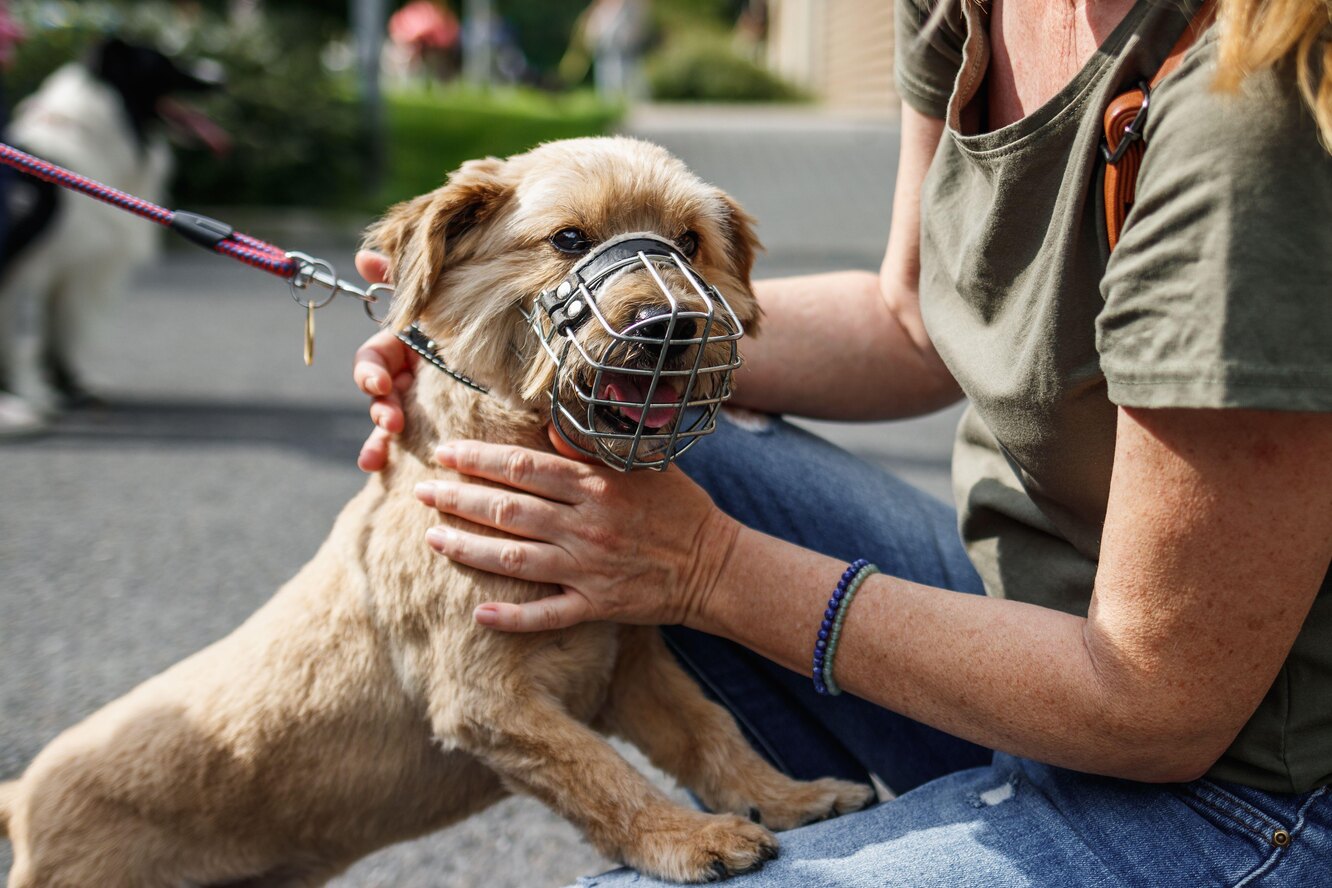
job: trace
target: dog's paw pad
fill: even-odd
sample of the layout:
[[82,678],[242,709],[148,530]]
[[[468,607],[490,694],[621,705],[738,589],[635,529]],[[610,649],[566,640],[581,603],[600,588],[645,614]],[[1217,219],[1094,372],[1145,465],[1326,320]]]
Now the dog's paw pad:
[[777,857],[777,842],[768,829],[737,816],[693,814],[689,818],[656,829],[640,837],[636,853],[625,855],[635,867],[645,873],[678,882],[714,882],[759,869],[767,861]]

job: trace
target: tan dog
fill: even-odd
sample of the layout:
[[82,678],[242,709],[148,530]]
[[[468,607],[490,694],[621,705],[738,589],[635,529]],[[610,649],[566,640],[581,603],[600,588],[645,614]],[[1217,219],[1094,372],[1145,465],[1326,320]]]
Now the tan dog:
[[[408,400],[408,432],[395,444],[389,467],[347,505],[320,551],[274,598],[231,635],[143,684],[53,740],[18,781],[0,786],[0,818],[16,848],[9,888],[318,886],[376,848],[446,827],[514,791],[532,794],[578,825],[601,852],[659,877],[704,882],[756,868],[777,851],[771,832],[864,806],[868,789],[836,780],[796,782],[772,769],[746,744],[729,714],[709,701],[675,663],[654,629],[597,623],[557,632],[514,636],[477,627],[470,614],[482,601],[532,601],[551,590],[446,563],[423,545],[424,532],[439,516],[417,503],[414,486],[445,474],[431,459],[435,441],[463,436],[546,449],[552,365],[531,360],[532,334],[518,310],[567,273],[574,260],[551,245],[552,234],[574,226],[594,240],[642,230],[698,243],[694,266],[725,293],[740,319],[752,328],[759,313],[748,283],[755,243],[749,220],[724,193],[703,184],[665,151],[627,138],[551,143],[521,156],[468,162],[438,191],[396,207],[371,232],[371,241],[391,255],[398,289],[393,324],[418,318],[453,366],[494,387],[494,397],[474,392],[423,365]],[[625,762],[597,731],[625,736],[719,815],[677,806]],[[625,274],[597,298],[607,313],[631,311],[642,294],[641,272]]]

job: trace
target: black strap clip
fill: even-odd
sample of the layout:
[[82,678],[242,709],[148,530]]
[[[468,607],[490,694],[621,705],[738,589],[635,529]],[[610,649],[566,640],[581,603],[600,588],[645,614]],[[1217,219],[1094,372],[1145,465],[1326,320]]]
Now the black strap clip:
[[208,249],[215,249],[218,244],[231,238],[234,233],[233,227],[219,220],[198,214],[175,210],[170,225],[171,229],[193,243]]

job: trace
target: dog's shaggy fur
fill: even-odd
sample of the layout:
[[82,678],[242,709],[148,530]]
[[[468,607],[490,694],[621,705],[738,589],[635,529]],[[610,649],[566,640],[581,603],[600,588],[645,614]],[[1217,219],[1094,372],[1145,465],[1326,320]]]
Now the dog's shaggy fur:
[[[528,601],[551,590],[442,562],[422,543],[425,530],[440,518],[414,499],[415,484],[444,475],[431,458],[435,441],[463,436],[548,449],[550,362],[537,356],[518,309],[565,275],[574,261],[547,243],[553,232],[576,225],[596,241],[633,230],[700,237],[696,268],[725,292],[741,320],[752,328],[759,313],[748,282],[755,244],[749,220],[723,193],[700,182],[664,150],[624,138],[553,143],[512,159],[471,161],[436,192],[394,208],[370,235],[393,259],[398,290],[394,323],[419,318],[453,365],[492,386],[498,398],[480,395],[423,366],[408,399],[408,430],[394,446],[389,467],[349,503],[316,556],[271,601],[232,634],[135,689],[52,741],[17,782],[0,786],[0,817],[16,848],[10,888],[319,885],[377,847],[442,828],[515,791],[532,794],[578,825],[598,850],[651,874],[680,881],[708,881],[754,868],[775,853],[777,830],[864,806],[867,787],[828,779],[803,784],[777,773],[747,745],[729,714],[708,700],[675,663],[654,629],[595,623],[539,634],[506,634],[477,627],[470,614],[484,600]],[[623,760],[598,732],[626,737],[718,814],[677,806]],[[651,295],[637,271],[609,283],[598,304],[613,317],[630,313]]]

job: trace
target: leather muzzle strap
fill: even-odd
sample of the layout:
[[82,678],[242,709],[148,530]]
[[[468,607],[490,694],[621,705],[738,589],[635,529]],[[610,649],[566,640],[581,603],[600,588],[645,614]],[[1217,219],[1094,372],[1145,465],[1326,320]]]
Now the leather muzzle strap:
[[591,314],[583,302],[583,290],[594,295],[608,271],[641,255],[646,256],[679,257],[687,265],[688,261],[674,244],[664,238],[650,234],[633,234],[610,240],[593,250],[576,265],[559,285],[538,295],[538,305],[549,316],[557,331],[562,334],[582,323]]

